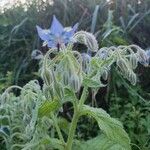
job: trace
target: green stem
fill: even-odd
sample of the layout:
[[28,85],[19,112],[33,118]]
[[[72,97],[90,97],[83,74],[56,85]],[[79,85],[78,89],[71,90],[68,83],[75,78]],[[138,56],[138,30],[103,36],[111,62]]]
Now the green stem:
[[78,120],[79,116],[78,113],[79,112],[75,110],[71,124],[71,126],[69,132],[67,143],[66,148],[65,150],[71,150],[72,148],[73,140],[75,133]]
[[87,98],[88,91],[88,87],[84,87],[83,90],[79,103],[79,107],[81,108]]
[[80,109],[82,109],[82,107],[87,97],[87,93],[88,89],[87,87],[84,87],[82,94],[82,95],[79,102],[78,107],[75,107],[74,110],[73,118],[71,124],[69,131],[68,139],[67,140],[66,149],[64,150],[71,150],[72,148],[73,140],[75,133],[77,125],[78,120],[80,116]]
[[106,102],[109,108],[109,99],[111,92],[111,71],[110,74],[108,76],[108,80],[107,89],[106,96],[105,99],[106,97]]
[[55,114],[51,114],[52,118],[54,122],[55,127],[58,134],[60,140],[64,143],[65,143],[65,142],[60,129],[58,125],[58,123],[54,115]]

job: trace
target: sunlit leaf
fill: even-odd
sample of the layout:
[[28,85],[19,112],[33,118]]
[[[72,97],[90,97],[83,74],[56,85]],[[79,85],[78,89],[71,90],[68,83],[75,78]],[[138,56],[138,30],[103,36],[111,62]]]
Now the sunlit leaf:
[[115,119],[110,117],[110,115],[106,113],[103,109],[99,108],[95,108],[88,106],[84,105],[83,110],[82,108],[82,113],[83,115],[87,115],[93,117],[97,122],[100,128],[103,132],[108,138],[109,139],[113,142],[117,143],[118,144],[124,148],[126,148],[126,150],[130,150],[131,149],[130,146],[130,142],[129,138],[127,134],[123,128],[122,124],[118,121]]
[[100,84],[100,79],[99,81],[88,78],[84,78],[83,81],[83,85],[89,87],[95,88],[99,88],[104,86],[101,82]]
[[76,141],[74,144],[73,149],[74,150],[128,150],[124,147],[121,147],[123,146],[119,144],[114,142],[109,139],[108,138],[108,137],[104,135],[99,135],[101,136],[98,136],[85,142]]
[[50,101],[48,100],[44,102],[39,109],[38,114],[39,117],[48,116],[50,115],[50,113],[58,109],[60,105],[60,103],[59,102],[54,100],[55,101]]

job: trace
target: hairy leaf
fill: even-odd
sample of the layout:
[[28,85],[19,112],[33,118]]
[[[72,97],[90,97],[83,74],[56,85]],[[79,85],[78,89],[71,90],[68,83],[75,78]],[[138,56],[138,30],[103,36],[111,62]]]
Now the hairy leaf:
[[83,81],[83,85],[89,87],[95,88],[99,88],[103,86],[104,86],[104,85],[100,83],[100,79],[99,81],[88,78],[84,78]]
[[118,144],[124,148],[126,148],[126,150],[130,150],[131,149],[130,146],[130,142],[129,138],[127,134],[123,128],[122,124],[120,122],[115,119],[110,117],[110,115],[106,113],[103,109],[98,108],[94,108],[89,106],[84,105],[82,110],[82,114],[85,115],[91,116],[92,117],[97,121],[100,128],[107,137],[112,141]]
[[44,102],[39,109],[38,114],[39,117],[48,116],[49,116],[51,112],[57,110],[58,109],[60,105],[59,102],[54,100],[55,101],[50,101],[48,100]]
[[127,150],[126,148],[121,146],[120,144],[116,143],[113,141],[112,141],[106,136],[102,134],[102,135],[96,137],[85,142],[76,141],[73,146],[73,150]]
[[77,100],[77,98],[74,92],[71,88],[65,88],[64,91],[65,95],[63,100],[64,104],[66,102],[73,102],[71,103],[75,104]]

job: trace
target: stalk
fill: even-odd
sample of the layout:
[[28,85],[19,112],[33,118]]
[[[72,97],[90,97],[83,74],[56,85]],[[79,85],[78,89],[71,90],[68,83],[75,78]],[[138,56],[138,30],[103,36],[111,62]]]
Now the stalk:
[[87,98],[88,91],[88,87],[84,87],[83,90],[79,103],[79,107],[81,108]]
[[78,111],[75,111],[73,117],[71,124],[71,126],[69,132],[67,143],[66,148],[65,150],[71,150],[72,148],[73,140],[75,133],[77,125],[78,120],[79,118]]
[[52,118],[54,122],[55,127],[58,134],[60,140],[64,143],[65,143],[65,142],[60,129],[58,125],[58,123],[54,115],[55,114],[51,114]]
[[73,140],[75,133],[77,125],[78,120],[80,116],[80,110],[81,110],[84,103],[86,99],[87,95],[87,89],[89,88],[84,87],[81,98],[79,102],[78,107],[75,107],[74,110],[73,118],[71,124],[69,131],[69,133],[66,146],[65,150],[71,150],[72,148]]

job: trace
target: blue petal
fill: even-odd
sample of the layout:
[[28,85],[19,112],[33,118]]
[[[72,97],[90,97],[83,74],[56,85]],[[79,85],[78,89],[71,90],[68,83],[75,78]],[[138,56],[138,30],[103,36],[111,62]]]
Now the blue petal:
[[78,28],[79,23],[76,23],[72,28],[72,30],[67,33],[70,34],[70,37],[73,36]]
[[57,48],[57,43],[53,40],[50,41],[49,40],[47,46],[50,48]]
[[64,31],[63,35],[67,36],[68,37],[72,37],[76,31],[78,27],[78,23],[77,23],[72,27],[74,28],[72,28],[68,31]]
[[68,31],[66,30],[65,32],[65,29],[63,33],[62,36],[64,40],[64,42],[65,44],[71,41],[71,39],[78,27],[78,23],[76,23],[73,27],[74,28],[72,28]]
[[69,38],[65,38],[67,37],[63,38],[64,45],[65,44],[66,44],[70,42],[72,40]]
[[73,26],[72,31],[73,29],[73,34],[77,31],[79,24],[80,23],[77,23]]
[[39,37],[44,41],[48,41],[50,39],[50,35],[48,31],[49,30],[44,30],[38,26],[36,26]]
[[63,30],[64,29],[62,25],[57,19],[54,14],[52,23],[50,29],[50,30],[52,34],[58,35],[62,34]]

